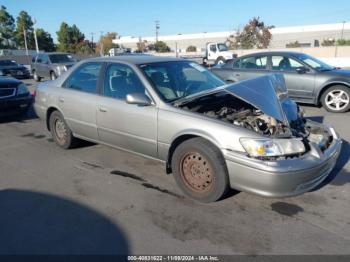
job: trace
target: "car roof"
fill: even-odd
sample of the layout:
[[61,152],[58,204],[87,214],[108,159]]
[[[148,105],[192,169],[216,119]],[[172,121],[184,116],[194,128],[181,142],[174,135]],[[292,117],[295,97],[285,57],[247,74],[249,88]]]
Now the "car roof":
[[128,54],[130,55],[120,55],[112,57],[105,57],[91,58],[83,61],[86,62],[86,61],[93,62],[116,62],[120,61],[121,62],[125,62],[138,65],[141,64],[155,63],[162,62],[183,61],[188,61],[188,60],[171,57],[167,57],[148,55],[132,55]]
[[258,56],[274,55],[283,55],[294,56],[305,55],[304,53],[292,51],[266,51],[262,52],[257,52],[244,55],[240,57],[238,57],[238,59],[241,58],[253,56],[260,55]]
[[47,52],[43,53],[39,53],[38,55],[69,55],[69,53],[61,52]]

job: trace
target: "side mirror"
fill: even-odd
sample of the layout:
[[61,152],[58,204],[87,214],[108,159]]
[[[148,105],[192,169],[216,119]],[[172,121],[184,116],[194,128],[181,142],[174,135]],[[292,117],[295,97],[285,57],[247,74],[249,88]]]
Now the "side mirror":
[[309,72],[309,68],[304,67],[300,67],[296,69],[297,73],[301,74],[305,74],[305,73]]
[[152,104],[152,102],[149,97],[142,93],[133,93],[131,94],[127,94],[126,99],[126,103],[131,104],[142,106],[148,106]]

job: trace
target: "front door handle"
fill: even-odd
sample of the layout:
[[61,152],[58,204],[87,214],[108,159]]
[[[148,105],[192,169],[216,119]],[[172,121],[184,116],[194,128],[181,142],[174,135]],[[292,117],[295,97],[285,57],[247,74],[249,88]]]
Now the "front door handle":
[[236,73],[235,76],[239,77],[241,75],[238,73]]
[[100,106],[98,107],[99,111],[104,113],[108,111],[107,108],[103,107],[104,106]]
[[59,102],[63,103],[65,101],[63,97],[59,97]]

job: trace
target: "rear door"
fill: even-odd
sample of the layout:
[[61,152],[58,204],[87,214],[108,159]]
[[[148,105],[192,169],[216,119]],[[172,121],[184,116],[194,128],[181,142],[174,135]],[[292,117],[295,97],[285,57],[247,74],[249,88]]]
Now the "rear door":
[[[315,86],[315,72],[300,61],[290,56],[286,55],[271,55],[271,72],[276,73],[283,73],[286,83],[287,88],[290,96],[298,101],[308,100],[313,99],[313,95]],[[298,70],[298,69],[307,68],[303,71]]]
[[233,63],[233,69],[232,67],[231,77],[232,79],[236,79],[239,81],[257,77],[268,74],[269,73],[268,66],[268,56],[266,55],[255,55],[253,56],[249,56],[241,58],[237,60]]
[[65,82],[63,85],[63,89],[58,98],[59,104],[66,121],[72,131],[80,136],[97,141],[98,137],[96,121],[96,115],[98,95],[98,88],[100,80],[100,74],[102,66],[102,63],[98,62],[88,62],[83,64],[74,71]]
[[99,136],[100,140],[108,144],[131,151],[153,157],[157,157],[157,121],[158,109],[155,105],[143,106],[126,103],[126,95],[133,93],[142,93],[149,96],[147,91],[140,79],[135,70],[128,65],[117,63],[112,63],[107,66],[104,76],[102,96],[98,97],[97,123]]

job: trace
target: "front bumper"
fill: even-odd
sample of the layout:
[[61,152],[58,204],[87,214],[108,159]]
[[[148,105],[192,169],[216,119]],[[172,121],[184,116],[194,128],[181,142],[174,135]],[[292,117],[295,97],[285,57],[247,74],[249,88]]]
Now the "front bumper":
[[33,95],[29,94],[28,95],[17,97],[10,98],[6,99],[0,99],[0,117],[9,116],[17,114],[22,112],[28,109],[31,104],[33,100],[32,96]]
[[341,149],[342,141],[334,131],[333,134],[333,143],[322,153],[316,145],[311,144],[311,150],[300,158],[272,161],[262,161],[249,158],[242,154],[224,150],[224,154],[229,174],[231,188],[239,190],[253,193],[267,197],[288,197],[302,194],[309,191],[321,183],[331,172],[335,165]]

